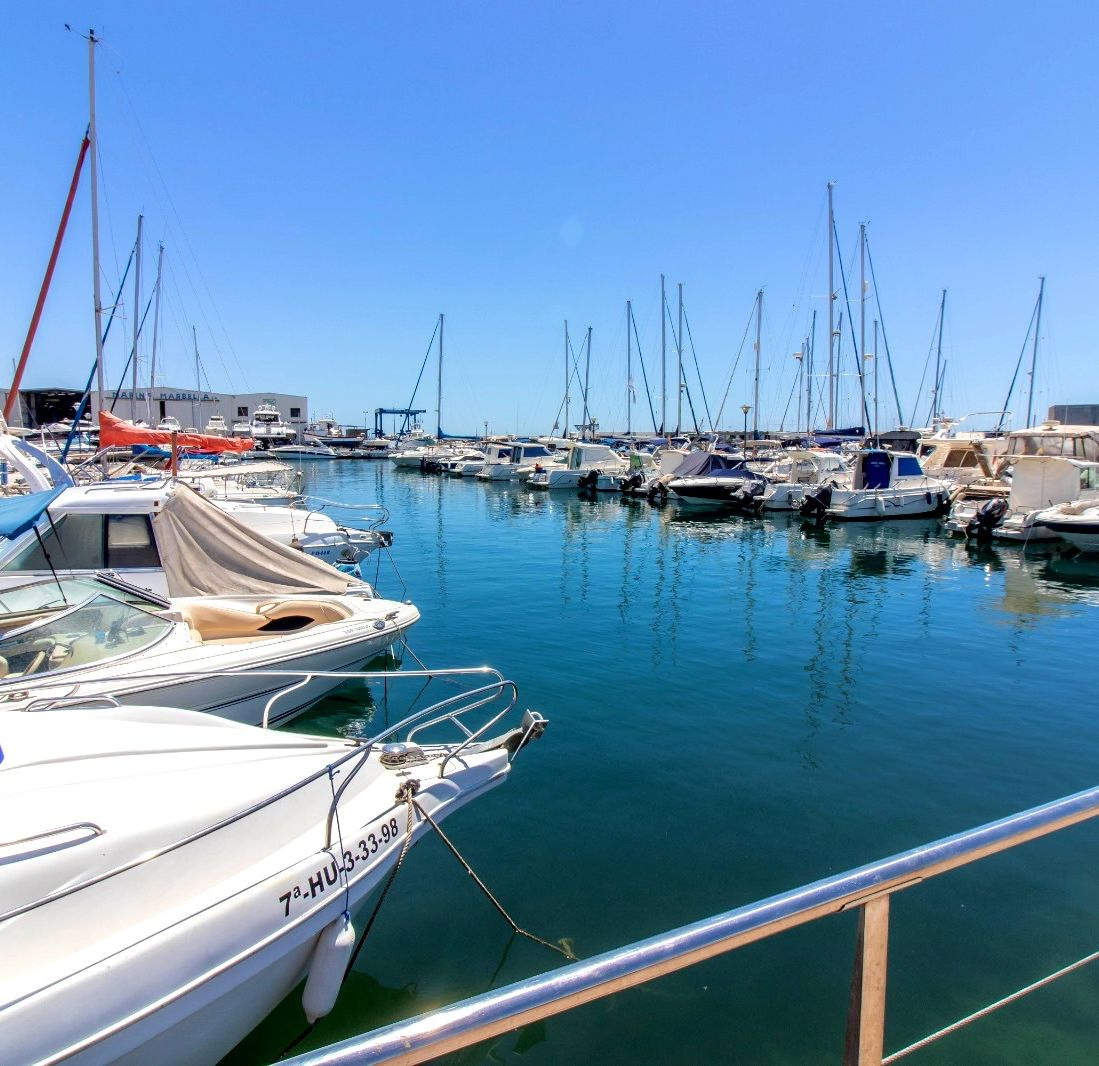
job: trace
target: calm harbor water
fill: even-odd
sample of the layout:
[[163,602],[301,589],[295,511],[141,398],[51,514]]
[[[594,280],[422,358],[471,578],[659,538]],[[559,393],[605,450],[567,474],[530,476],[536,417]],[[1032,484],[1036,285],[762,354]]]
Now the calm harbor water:
[[[395,470],[387,463],[343,462],[308,470],[306,490],[325,500],[384,503],[396,542],[368,574],[383,595],[413,600],[424,616],[410,634],[410,647],[428,667],[492,665],[519,684],[521,702],[551,719],[545,738],[522,753],[508,782],[447,821],[448,834],[520,925],[549,940],[566,938],[584,958],[1099,783],[1099,712],[1093,654],[1099,632],[1099,566],[1001,549],[975,551],[922,521],[806,531],[796,519],[699,518],[610,497],[596,500]],[[840,915],[451,1056],[461,1063],[820,1063],[840,1061],[855,931],[855,917]],[[908,890],[893,901],[886,1050],[892,1051],[1099,948],[1099,826],[1084,825]],[[334,1011],[296,1051],[326,1044],[555,967],[560,958],[512,933],[437,840],[426,839],[411,851]],[[1099,1056],[1099,968],[1083,970],[912,1057],[912,1063],[1091,1063]],[[297,994],[225,1061],[237,1066],[271,1062],[303,1026]],[[296,724],[315,731],[354,728],[383,712],[373,694],[351,684]]]

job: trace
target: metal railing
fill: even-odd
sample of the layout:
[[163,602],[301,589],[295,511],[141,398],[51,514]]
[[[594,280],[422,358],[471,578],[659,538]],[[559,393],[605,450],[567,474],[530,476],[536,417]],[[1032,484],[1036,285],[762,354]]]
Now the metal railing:
[[834,913],[858,909],[859,920],[843,1062],[848,1066],[879,1066],[883,1061],[890,896],[946,872],[1099,815],[1099,788],[1093,788],[967,831],[546,973],[282,1062],[279,1066],[346,1066],[381,1063],[418,1063],[496,1036]]

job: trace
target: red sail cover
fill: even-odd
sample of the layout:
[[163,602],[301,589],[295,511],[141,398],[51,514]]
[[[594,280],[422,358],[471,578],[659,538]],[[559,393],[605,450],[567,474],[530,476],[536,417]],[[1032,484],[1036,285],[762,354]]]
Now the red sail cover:
[[253,450],[253,440],[249,438],[236,438],[194,433],[176,432],[139,427],[106,411],[99,411],[99,441],[101,447],[116,446],[153,445],[172,446],[174,435],[176,448],[206,452],[244,452]]

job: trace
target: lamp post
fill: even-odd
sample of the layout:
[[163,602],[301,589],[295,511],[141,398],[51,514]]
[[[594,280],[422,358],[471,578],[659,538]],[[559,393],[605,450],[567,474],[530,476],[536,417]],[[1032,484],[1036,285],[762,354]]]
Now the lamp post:
[[743,449],[742,449],[746,455],[747,445],[747,429],[748,415],[751,410],[751,406],[747,404],[742,404],[741,409],[744,416]]
[[484,439],[487,443],[488,437],[488,422],[486,419],[484,422]]

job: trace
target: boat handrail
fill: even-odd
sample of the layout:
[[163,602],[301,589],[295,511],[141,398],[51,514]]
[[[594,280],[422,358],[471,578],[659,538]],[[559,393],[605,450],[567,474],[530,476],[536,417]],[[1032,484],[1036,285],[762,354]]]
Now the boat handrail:
[[[419,1063],[461,1049],[835,913],[858,909],[859,918],[843,1062],[863,1066],[895,1061],[917,1044],[884,1057],[886,973],[891,895],[941,874],[1099,816],[1099,787],[1095,787],[705,919],[382,1028],[281,1061],[279,1066],[358,1066],[381,1063]],[[956,1030],[958,1022],[933,1036]]]
[[[379,739],[389,736],[409,723],[437,712],[442,705],[453,702],[455,697],[424,708],[372,738],[323,737],[307,734],[287,734],[304,745],[314,745],[318,742],[347,745],[349,750],[320,769],[243,809],[137,858],[78,882],[67,885],[34,901],[0,913],[0,923],[133,869],[223,829],[290,796],[321,778],[330,777],[335,770],[354,760],[359,760],[360,767],[375,749]],[[290,671],[246,671],[251,676],[297,676],[299,685],[314,677],[366,678],[370,679],[427,678],[484,675],[495,677],[495,682],[472,691],[475,696],[492,687],[503,693],[507,687],[515,688],[514,683],[506,680],[495,668],[485,666],[401,672],[371,671],[328,672]],[[222,670],[184,676],[229,676],[243,672]],[[479,701],[460,711],[451,714],[465,713],[488,701]],[[343,788],[333,798],[328,819],[341,793]],[[354,767],[348,772],[348,779],[354,776],[358,768]],[[64,704],[72,707],[73,701],[69,697]],[[179,676],[171,674],[151,676]]]

